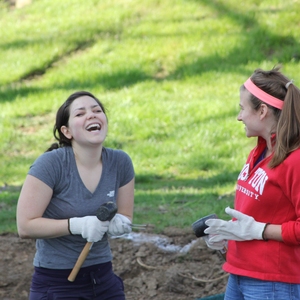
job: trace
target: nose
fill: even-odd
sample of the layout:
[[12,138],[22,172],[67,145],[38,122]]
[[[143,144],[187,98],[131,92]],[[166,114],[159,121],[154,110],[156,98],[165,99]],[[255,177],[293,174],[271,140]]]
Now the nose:
[[89,111],[91,112],[88,112],[87,117],[88,119],[92,119],[96,117],[95,113],[93,111]]
[[241,114],[241,112],[239,112],[237,116],[237,120],[240,121],[242,121]]

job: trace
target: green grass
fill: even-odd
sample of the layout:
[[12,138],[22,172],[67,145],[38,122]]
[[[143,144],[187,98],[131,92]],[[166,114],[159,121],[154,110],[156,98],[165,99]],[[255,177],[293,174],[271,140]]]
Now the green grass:
[[299,21],[300,6],[298,1],[288,0],[247,1],[242,4],[235,0],[212,1],[204,0],[117,0],[87,1],[71,0],[59,1],[33,0],[32,4],[21,9],[8,8],[5,1],[0,1],[0,130],[0,187],[8,184],[8,188],[0,188],[0,232],[15,231],[15,209],[19,191],[30,164],[53,142],[52,131],[56,110],[71,92],[82,89],[90,91],[100,98],[108,109],[109,131],[106,146],[125,150],[132,158],[136,174],[135,209],[134,222],[155,224],[157,232],[161,232],[166,226],[189,227],[198,218],[214,212],[225,218],[224,207],[233,204],[235,181],[248,153],[256,141],[245,137],[243,125],[236,121],[239,99],[239,87],[256,68],[270,69],[278,63],[282,64],[284,73],[295,80],[296,84],[300,82],[299,65],[300,52]]

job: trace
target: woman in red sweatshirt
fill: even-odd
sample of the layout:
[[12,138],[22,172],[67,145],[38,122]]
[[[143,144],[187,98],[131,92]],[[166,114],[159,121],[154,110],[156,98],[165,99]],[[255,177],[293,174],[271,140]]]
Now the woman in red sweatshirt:
[[300,90],[285,76],[280,72],[278,67],[268,71],[257,69],[247,81],[240,87],[240,110],[237,119],[245,124],[246,137],[258,137],[257,146],[251,151],[245,164],[238,177],[235,200],[234,209],[228,207],[224,210],[233,219],[229,221],[217,219],[211,219],[205,222],[209,226],[204,233],[210,234],[206,244],[213,249],[219,249],[220,243],[228,242],[228,249],[225,263],[223,269],[230,273],[225,295],[225,300],[259,300],[268,299],[279,300],[300,299]]

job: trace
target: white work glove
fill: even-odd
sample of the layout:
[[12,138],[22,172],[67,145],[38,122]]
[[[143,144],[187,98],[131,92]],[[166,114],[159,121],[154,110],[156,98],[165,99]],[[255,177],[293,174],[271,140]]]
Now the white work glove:
[[83,217],[78,217],[70,218],[69,221],[69,230],[72,235],[80,235],[89,242],[97,242],[101,240],[106,232],[107,232],[109,224],[109,221],[101,221],[95,216],[87,216]]
[[222,240],[218,242],[211,242],[211,238],[214,237],[211,235],[205,235],[207,236],[203,236],[203,238],[208,248],[209,247],[210,249],[217,250],[224,250],[222,249],[227,248],[227,242],[226,240]]
[[210,219],[205,222],[209,227],[203,232],[213,236],[209,238],[209,243],[213,243],[220,242],[223,240],[233,240],[238,241],[255,240],[263,240],[263,234],[266,224],[266,223],[257,222],[253,217],[244,214],[236,210],[226,207],[225,212],[237,220],[230,221],[226,221],[218,219]]
[[119,236],[124,234],[129,233],[132,231],[132,227],[130,226],[132,223],[130,219],[123,215],[117,213],[110,222],[109,225],[108,234],[111,236]]

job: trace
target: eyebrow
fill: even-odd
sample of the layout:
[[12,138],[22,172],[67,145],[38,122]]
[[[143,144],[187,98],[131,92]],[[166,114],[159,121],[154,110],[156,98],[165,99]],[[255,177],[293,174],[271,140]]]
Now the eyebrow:
[[[85,110],[85,107],[81,107],[74,109],[74,112],[78,110]],[[95,105],[90,106],[91,108],[100,107],[100,105],[99,104],[95,104]]]

